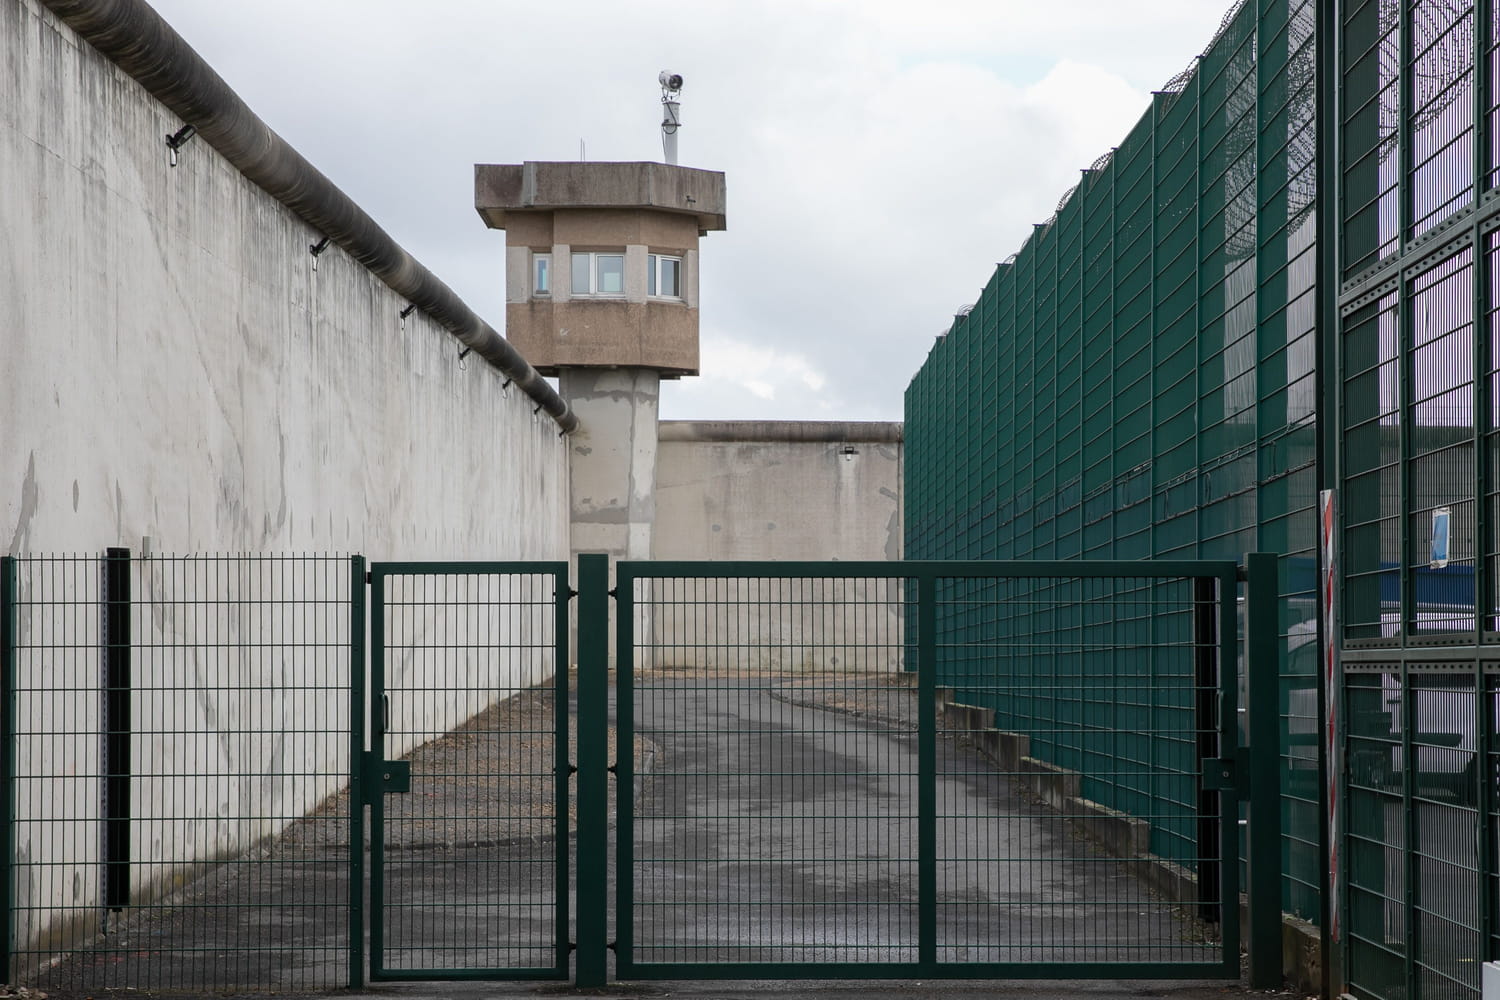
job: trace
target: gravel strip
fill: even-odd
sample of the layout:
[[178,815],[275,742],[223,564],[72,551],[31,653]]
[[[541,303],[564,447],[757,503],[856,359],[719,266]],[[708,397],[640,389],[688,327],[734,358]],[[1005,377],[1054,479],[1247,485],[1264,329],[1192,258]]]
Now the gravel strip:
[[850,673],[802,675],[784,681],[771,692],[771,697],[792,705],[834,712],[915,731],[918,725],[918,704],[915,673],[900,672],[884,674]]

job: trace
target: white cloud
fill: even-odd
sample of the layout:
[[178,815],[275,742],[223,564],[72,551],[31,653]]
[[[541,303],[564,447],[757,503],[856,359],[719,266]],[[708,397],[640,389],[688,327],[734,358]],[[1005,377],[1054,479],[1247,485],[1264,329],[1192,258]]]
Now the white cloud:
[[[667,417],[711,416],[716,419],[736,419],[753,415],[733,410],[734,405],[742,405],[747,397],[765,402],[795,400],[804,409],[826,409],[826,401],[810,402],[807,395],[819,393],[828,382],[827,377],[800,354],[781,350],[769,345],[743,342],[708,328],[702,335],[700,361],[703,375],[668,387],[663,394],[663,415]],[[712,408],[712,413],[698,413],[702,407]],[[692,404],[688,411],[681,410],[684,402]]]

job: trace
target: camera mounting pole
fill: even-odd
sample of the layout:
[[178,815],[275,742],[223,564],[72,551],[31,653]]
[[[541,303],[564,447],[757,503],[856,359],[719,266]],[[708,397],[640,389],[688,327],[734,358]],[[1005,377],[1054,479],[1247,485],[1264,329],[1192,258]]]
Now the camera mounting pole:
[[662,89],[661,103],[663,107],[662,136],[664,160],[667,164],[677,165],[677,132],[681,125],[680,118],[680,105],[678,96],[683,85],[683,76],[663,70],[658,79]]

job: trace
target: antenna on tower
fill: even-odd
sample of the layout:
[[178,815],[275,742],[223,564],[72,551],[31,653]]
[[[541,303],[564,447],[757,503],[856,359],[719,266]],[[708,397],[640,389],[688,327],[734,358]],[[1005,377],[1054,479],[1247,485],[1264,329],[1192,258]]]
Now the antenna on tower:
[[662,138],[665,163],[677,165],[677,132],[681,126],[680,117],[680,105],[678,96],[683,85],[683,76],[663,70],[658,79],[662,89],[661,103],[663,108]]

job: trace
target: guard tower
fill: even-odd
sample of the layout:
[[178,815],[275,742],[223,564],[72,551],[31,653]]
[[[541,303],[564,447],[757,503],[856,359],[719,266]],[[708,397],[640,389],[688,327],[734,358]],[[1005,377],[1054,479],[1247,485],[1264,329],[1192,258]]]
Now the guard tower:
[[642,559],[651,557],[660,380],[699,373],[698,246],[700,235],[725,228],[725,182],[723,173],[652,162],[582,162],[476,165],[476,209],[489,227],[507,231],[507,337],[542,374],[559,376],[560,391],[581,421],[570,442],[571,551],[607,552],[615,558]]

